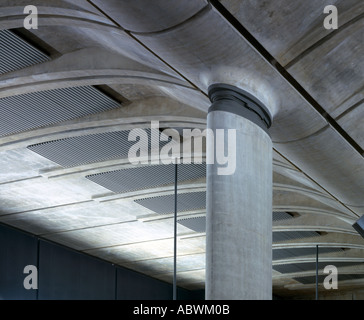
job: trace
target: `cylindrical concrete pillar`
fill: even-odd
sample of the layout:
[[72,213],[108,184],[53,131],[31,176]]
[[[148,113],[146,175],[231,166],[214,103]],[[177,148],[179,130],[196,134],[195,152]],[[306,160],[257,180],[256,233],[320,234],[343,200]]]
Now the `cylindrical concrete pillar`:
[[[212,104],[209,110],[207,120],[207,128],[215,135],[215,139],[210,141],[208,148],[214,148],[214,157],[207,157],[207,197],[206,238],[206,299],[268,300],[272,298],[272,143],[268,132],[271,122],[271,117],[269,112],[262,103],[246,92],[233,86],[221,84],[216,84],[209,87],[209,94]],[[235,148],[236,165],[234,170],[221,171],[221,153],[231,151]],[[229,139],[228,129],[234,129],[237,139]],[[217,139],[219,129],[224,129],[225,134],[223,140]],[[228,145],[235,142],[235,146]],[[211,149],[206,152],[212,154]],[[216,143],[213,147],[211,141]]]

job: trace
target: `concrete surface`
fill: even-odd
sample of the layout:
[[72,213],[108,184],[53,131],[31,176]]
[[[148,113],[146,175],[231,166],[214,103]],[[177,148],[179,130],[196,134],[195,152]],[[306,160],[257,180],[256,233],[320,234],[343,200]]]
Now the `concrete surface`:
[[[122,168],[127,159],[117,159],[69,168],[64,168],[28,150],[27,145],[89,134],[149,127],[152,120],[159,120],[162,128],[205,128],[209,101],[206,88],[212,83],[222,82],[237,86],[253,94],[271,109],[274,119],[271,130],[273,165],[273,211],[291,212],[293,219],[273,221],[273,231],[319,231],[318,236],[273,242],[272,249],[313,248],[317,245],[346,249],[324,254],[325,261],[333,264],[338,261],[356,262],[356,266],[339,267],[339,274],[364,275],[364,241],[351,226],[364,213],[363,88],[363,2],[358,0],[338,0],[339,27],[336,31],[323,28],[323,8],[334,1],[245,1],[225,0],[219,1],[234,19],[244,27],[270,55],[269,60],[246,35],[241,33],[210,1],[155,1],[140,0],[132,2],[107,0],[48,1],[35,0],[31,3],[39,7],[39,28],[24,33],[36,46],[49,48],[51,61],[0,75],[0,98],[49,89],[87,85],[106,85],[124,98],[125,103],[115,110],[11,135],[0,137],[0,221],[113,262],[141,271],[168,282],[172,281],[173,218],[169,215],[161,217],[132,201],[139,196],[110,195],[110,191],[86,179],[87,174]],[[206,234],[178,225],[178,284],[185,288],[200,289],[205,287],[205,248]],[[300,276],[313,274],[315,270],[290,273],[274,271],[274,265],[294,266],[298,261],[296,256],[273,262],[273,294],[286,299],[303,299],[314,297],[314,285],[297,282]],[[13,0],[0,3],[0,29],[22,28],[24,17],[22,10],[29,1]],[[363,297],[364,278],[340,282],[337,292],[324,292],[323,297]],[[162,189],[140,190],[139,198],[158,193],[173,194],[173,184]],[[185,190],[205,191],[204,182],[196,181],[195,187],[187,186]],[[183,216],[206,215],[201,212],[184,212]],[[315,260],[313,255],[299,258],[305,262]]]

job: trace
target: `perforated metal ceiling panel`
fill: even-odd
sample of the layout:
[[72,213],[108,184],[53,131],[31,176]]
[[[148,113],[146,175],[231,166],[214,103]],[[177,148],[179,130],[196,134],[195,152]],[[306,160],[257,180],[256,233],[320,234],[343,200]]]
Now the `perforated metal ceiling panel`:
[[314,231],[277,231],[273,232],[273,242],[286,241],[299,239],[311,237],[315,237],[320,236],[320,234]]
[[193,217],[195,218],[190,218],[182,219],[178,220],[178,223],[196,232],[202,233],[206,231],[206,217]]
[[293,219],[293,216],[290,214],[286,212],[273,212],[273,221],[278,221],[282,220]]
[[[194,192],[190,193],[178,194],[177,199],[177,212],[189,211],[193,210],[204,209],[206,205],[206,192]],[[171,195],[155,197],[140,199],[134,201],[137,203],[159,214],[166,214],[174,212],[174,196],[172,193]]]
[[[289,273],[302,272],[316,270],[316,263],[314,262],[307,262],[305,263],[284,264],[280,265],[273,265],[273,269],[281,273]],[[323,270],[327,265],[333,265],[338,268],[343,267],[359,265],[357,262],[338,262],[335,261],[331,262],[319,262],[318,265],[319,270]]]
[[[279,249],[273,249],[273,260],[283,259],[302,256],[311,255],[316,255],[316,247],[313,247],[309,248],[299,248]],[[319,248],[319,254],[331,253],[338,252],[343,252],[343,249],[339,248]]]
[[[195,217],[193,218],[188,218],[179,220],[178,223],[179,223],[197,232],[205,232],[206,230],[206,217]],[[276,221],[284,219],[293,219],[293,216],[285,212],[273,212],[273,221]],[[283,250],[278,250],[281,251]]]
[[[123,131],[119,131],[93,134],[56,140],[28,146],[29,149],[58,164],[64,167],[71,167],[118,158],[127,158],[130,147],[134,145],[136,141],[128,141],[129,130],[125,130]],[[149,138],[150,140],[150,129],[145,129]],[[159,145],[163,146],[162,141]],[[135,129],[139,131],[143,129]],[[144,148],[148,148],[147,144]]]
[[[340,285],[340,281],[355,280],[357,280],[364,279],[364,274],[344,274],[338,273],[338,285]],[[292,278],[295,280],[303,284],[311,284],[316,283],[316,277],[314,276],[303,276],[305,277],[300,277]],[[320,283],[322,284],[327,276],[328,275],[319,275],[318,278],[318,283]]]
[[18,95],[0,99],[0,136],[2,136],[38,128],[54,124],[117,108],[121,105],[92,86],[86,86],[84,87],[78,87],[57,89]]
[[0,74],[2,74],[13,71],[21,69],[40,63],[45,62],[51,60],[47,55],[36,48],[18,36],[13,32],[9,30],[0,30]]
[[[175,164],[169,164],[165,165],[161,164],[162,165],[154,165],[131,168],[91,175],[86,176],[86,178],[116,193],[120,193],[125,192],[144,189],[166,185],[174,183],[175,177]],[[206,164],[179,164],[177,168],[177,177],[178,182],[202,178],[206,176]]]

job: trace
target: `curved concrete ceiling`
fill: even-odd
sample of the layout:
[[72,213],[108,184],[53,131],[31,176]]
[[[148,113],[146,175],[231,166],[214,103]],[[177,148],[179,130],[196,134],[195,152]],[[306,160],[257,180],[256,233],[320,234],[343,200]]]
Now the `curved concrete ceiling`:
[[[95,151],[106,152],[113,149],[112,137],[135,128],[150,128],[152,121],[159,121],[160,129],[205,128],[208,105],[207,86],[217,82],[235,85],[255,95],[268,107],[274,118],[270,132],[274,145],[273,178],[273,293],[283,298],[314,298],[315,248],[319,245],[321,263],[339,265],[339,274],[346,275],[339,283],[339,292],[359,292],[364,289],[364,240],[351,226],[364,212],[364,136],[363,105],[364,5],[360,0],[313,1],[296,2],[287,0],[271,1],[205,0],[151,1],[98,0],[56,1],[33,0],[39,11],[38,29],[27,30],[23,28],[25,1],[17,0],[0,4],[0,30],[9,30],[22,41],[49,56],[45,61],[34,61],[30,51],[13,48],[14,43],[5,39],[1,45],[15,51],[11,55],[20,59],[29,58],[28,66],[0,73],[0,102],[5,103],[11,98],[27,101],[27,94],[38,93],[39,97],[57,108],[61,103],[61,89],[92,87],[113,102],[106,111],[95,111],[79,116],[69,107],[72,117],[60,121],[50,109],[45,123],[27,118],[20,112],[1,113],[0,126],[23,122],[30,129],[0,136],[0,222],[10,225],[75,249],[169,282],[173,276],[173,214],[161,214],[141,205],[141,200],[156,197],[158,203],[168,209],[168,196],[174,193],[173,182],[116,193],[87,178],[97,174],[103,179],[112,179],[105,174],[112,172],[113,183],[123,183],[116,174],[131,167],[124,153],[112,153],[100,158]],[[178,236],[178,285],[190,289],[204,289],[205,263],[204,203],[197,196],[194,205],[179,213]],[[202,194],[206,191],[205,177],[195,176],[179,183],[180,194]],[[327,31],[323,26],[323,8],[331,3],[338,7],[339,29]],[[8,53],[0,63],[9,66],[11,57]],[[80,107],[87,103],[87,96],[79,95]],[[73,165],[61,166],[66,157]],[[145,179],[140,173],[135,179]]]

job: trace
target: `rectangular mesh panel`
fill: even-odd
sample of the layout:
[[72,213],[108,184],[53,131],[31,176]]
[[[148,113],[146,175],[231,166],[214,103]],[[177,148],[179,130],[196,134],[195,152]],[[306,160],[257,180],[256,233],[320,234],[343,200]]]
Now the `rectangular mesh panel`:
[[29,93],[2,98],[0,98],[0,136],[3,136],[16,133],[47,126],[65,121],[75,119],[117,108],[121,105],[92,86],[86,86],[84,87],[79,87],[56,89],[38,92]]
[[18,36],[10,30],[0,30],[0,75],[9,72],[14,71],[28,67],[37,64],[45,62],[51,60],[48,56]]
[[128,150],[128,146],[124,144],[127,141],[128,133],[127,131],[119,131],[117,132],[111,132],[87,135],[83,136],[61,139],[47,142],[29,146],[28,149],[64,167],[69,167],[117,158],[118,157],[126,157]]
[[[170,195],[133,200],[137,203],[159,214],[168,214],[174,212],[174,194]],[[177,199],[177,211],[179,212],[196,210],[200,209],[204,209],[206,206],[206,192],[194,192],[190,193],[178,194]]]
[[[175,178],[175,164],[169,164],[165,165],[161,164],[162,165],[152,165],[148,166],[131,168],[85,176],[86,178],[116,193],[120,193],[125,192],[161,186],[165,185],[174,184]],[[206,164],[178,164],[177,171],[178,182],[202,178],[206,176]]]
[[[71,167],[119,158],[127,158],[130,147],[134,145],[136,141],[128,141],[129,130],[123,130],[125,131],[120,131],[100,133],[62,139],[56,140],[28,146],[28,149],[64,167]],[[144,147],[148,148],[148,144]],[[148,129],[146,131],[151,132]]]
[[290,214],[286,212],[273,212],[273,221],[278,221],[282,220],[293,219],[293,216]]
[[[339,271],[338,276],[338,286],[340,286],[340,281],[357,280],[364,279],[364,274],[341,274]],[[316,283],[316,276],[306,276],[302,277],[297,277],[293,279],[303,284],[312,284]],[[323,283],[325,279],[328,275],[326,274],[322,275],[319,275],[318,278],[318,283],[321,284]]]
[[196,232],[198,232],[202,233],[206,231],[206,217],[193,217],[195,218],[190,218],[182,219],[178,220],[178,223]]
[[[292,273],[299,272],[312,271],[316,270],[316,262],[308,262],[304,263],[297,263],[287,264],[277,265],[273,265],[273,269],[281,273]],[[333,265],[338,268],[343,267],[358,265],[358,262],[337,262],[333,261],[331,262],[319,262],[318,264],[318,268],[319,270],[323,270],[327,265]]]
[[[28,149],[64,167],[72,167],[77,166],[120,158],[127,158],[131,147],[138,143],[138,147],[146,150],[150,150],[151,140],[151,130],[147,128],[145,129],[136,128],[132,130],[138,134],[139,130],[141,136],[146,135],[147,139],[136,141],[128,141],[130,130],[126,130],[100,133],[55,140],[28,146]],[[160,141],[159,146],[161,148],[172,140],[169,137],[167,141]]]
[[[273,260],[283,259],[295,257],[312,255],[316,255],[316,247],[313,247],[309,248],[299,248],[279,249],[273,249]],[[344,251],[340,248],[319,248],[319,254],[332,253],[338,252],[342,252]]]
[[[295,280],[301,283],[302,284],[312,284],[316,283],[316,276],[304,276],[302,277],[298,277],[292,278]],[[324,280],[327,275],[318,275],[318,280],[317,280],[319,284],[322,284]]]
[[276,231],[274,232],[273,233],[273,242],[286,241],[299,239],[311,237],[315,237],[320,236],[319,233],[318,233],[314,231]]

